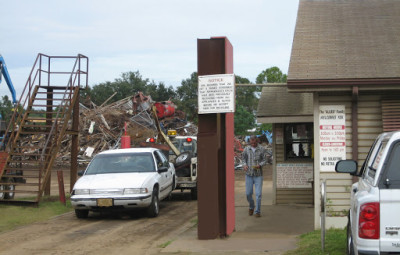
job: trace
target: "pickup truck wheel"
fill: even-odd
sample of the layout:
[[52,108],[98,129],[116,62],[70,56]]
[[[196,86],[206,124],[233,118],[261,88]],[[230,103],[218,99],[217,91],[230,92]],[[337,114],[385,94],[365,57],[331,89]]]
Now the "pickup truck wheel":
[[[15,194],[15,192],[13,192],[15,189],[15,185],[13,184],[6,186],[8,190],[11,190],[11,192],[8,192],[4,193],[4,199],[13,199]],[[9,183],[14,183],[14,179],[12,178],[10,178],[6,181]]]
[[182,153],[176,157],[174,165],[177,167],[190,164],[191,162],[191,158],[193,157],[193,153],[188,151]]
[[147,212],[148,217],[149,217],[153,218],[158,216],[159,212],[159,205],[158,190],[155,188],[153,191],[151,205],[148,207]]
[[351,226],[350,221],[349,219],[347,226],[347,248],[346,250],[348,255],[355,255],[353,245],[353,243],[351,231]]
[[193,200],[197,200],[197,187],[192,189],[191,190],[191,199]]
[[81,210],[75,209],[75,213],[76,217],[80,219],[87,218],[88,218],[89,210]]

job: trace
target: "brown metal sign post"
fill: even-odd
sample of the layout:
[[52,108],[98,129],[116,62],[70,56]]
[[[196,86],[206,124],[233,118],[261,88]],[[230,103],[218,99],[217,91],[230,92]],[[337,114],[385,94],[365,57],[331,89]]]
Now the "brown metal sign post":
[[[199,114],[198,141],[198,238],[204,240],[227,236],[233,232],[235,225],[234,194],[234,153],[233,149],[234,133],[234,124],[233,113],[212,113],[208,114]],[[198,75],[233,74],[233,48],[227,37],[220,37],[208,39],[198,39],[197,43],[198,49]]]

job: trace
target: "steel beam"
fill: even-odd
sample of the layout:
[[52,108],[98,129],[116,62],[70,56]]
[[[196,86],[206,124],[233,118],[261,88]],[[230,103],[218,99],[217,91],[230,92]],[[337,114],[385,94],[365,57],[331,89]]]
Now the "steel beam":
[[[198,238],[203,240],[226,236],[233,232],[235,219],[234,204],[234,187],[233,146],[227,149],[227,145],[233,143],[233,113],[218,113],[213,114],[200,114],[198,117],[199,121],[198,132],[198,219]],[[233,48],[226,36],[221,38],[198,39],[198,75],[229,74],[233,73]]]

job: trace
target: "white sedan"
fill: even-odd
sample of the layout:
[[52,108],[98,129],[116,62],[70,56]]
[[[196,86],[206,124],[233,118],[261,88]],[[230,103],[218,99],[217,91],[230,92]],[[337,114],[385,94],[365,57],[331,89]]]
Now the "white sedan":
[[87,218],[89,211],[113,210],[122,209],[147,208],[148,217],[156,217],[159,213],[159,201],[168,197],[175,188],[176,183],[175,168],[160,150],[152,148],[131,148],[106,151],[98,154],[92,160],[83,174],[76,183],[71,194],[71,203],[78,218]]

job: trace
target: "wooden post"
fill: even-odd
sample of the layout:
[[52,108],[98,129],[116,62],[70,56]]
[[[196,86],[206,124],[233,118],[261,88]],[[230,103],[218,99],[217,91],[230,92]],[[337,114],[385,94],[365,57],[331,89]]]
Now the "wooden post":
[[[197,117],[199,118],[198,146],[198,238],[203,240],[208,239],[213,239],[231,234],[234,229],[235,220],[234,203],[234,175],[233,126],[233,113],[220,113],[216,114],[201,114]],[[227,74],[233,74],[233,50],[232,46],[227,38],[223,37],[222,38],[198,39],[198,75]]]
[[63,176],[63,171],[59,171],[61,170],[57,171],[58,182],[59,192],[59,196],[60,202],[66,205],[66,201],[65,192]]
[[70,192],[71,192],[76,181],[77,180],[78,164],[77,159],[78,161],[79,143],[79,91],[74,105],[73,106],[72,127],[72,134],[71,151],[71,155],[70,176]]
[[[52,124],[53,126],[53,110],[54,112],[53,105],[53,89],[51,88],[47,88],[47,92],[46,109],[46,125],[51,127],[49,127],[48,128],[48,135],[50,132]],[[49,177],[46,185],[44,188],[44,195],[50,196],[51,186],[51,169],[49,172]],[[47,149],[51,147],[52,140],[50,140],[49,143],[45,149],[46,150],[45,154],[48,155],[51,153],[49,149]],[[48,166],[46,162],[45,168],[46,170]]]

